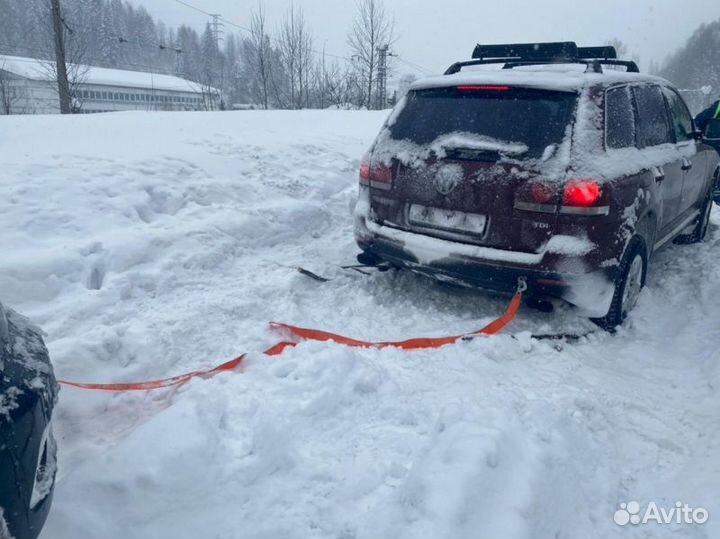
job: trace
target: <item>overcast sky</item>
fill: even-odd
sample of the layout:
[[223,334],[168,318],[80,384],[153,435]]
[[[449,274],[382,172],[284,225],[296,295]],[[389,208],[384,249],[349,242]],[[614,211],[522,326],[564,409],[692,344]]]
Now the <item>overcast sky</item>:
[[[494,43],[574,40],[581,46],[600,45],[609,39],[616,37],[627,43],[632,53],[639,55],[642,68],[646,69],[650,60],[661,61],[683,43],[701,23],[720,18],[720,0],[385,0],[386,9],[395,16],[397,40],[393,49],[401,58],[435,72],[441,72],[454,61],[469,58],[475,42]],[[347,56],[346,34],[355,12],[355,0],[294,0],[295,4],[302,7],[315,36],[316,48]],[[143,5],[153,15],[174,26],[184,23],[199,27],[205,26],[206,17],[172,0],[130,0],[136,4]],[[185,0],[208,12],[219,13],[227,20],[243,26],[248,26],[251,11],[259,0]],[[293,0],[262,0],[272,27],[278,25]],[[395,63],[396,71],[423,73],[402,63]],[[237,31],[236,27],[226,26],[227,31]]]

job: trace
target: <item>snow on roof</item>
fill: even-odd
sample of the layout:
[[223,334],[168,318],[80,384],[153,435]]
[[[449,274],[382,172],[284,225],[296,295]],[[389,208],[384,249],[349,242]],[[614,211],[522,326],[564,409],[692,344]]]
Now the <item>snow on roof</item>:
[[[179,91],[201,93],[203,88],[197,83],[175,76],[155,73],[114,69],[88,66],[86,75],[83,77],[86,84],[90,84],[134,88],[151,88],[156,90]],[[52,62],[31,58],[0,55],[0,69],[7,71],[26,79],[48,81],[54,79]]]
[[667,84],[664,79],[644,74],[632,73],[616,70],[607,70],[603,73],[588,73],[584,71],[585,66],[570,65],[566,66],[554,66],[537,66],[511,69],[477,70],[462,71],[455,74],[432,77],[419,80],[411,85],[410,90],[437,88],[459,85],[486,84],[504,84],[515,86],[570,92],[595,84],[610,84],[622,82],[661,82]]

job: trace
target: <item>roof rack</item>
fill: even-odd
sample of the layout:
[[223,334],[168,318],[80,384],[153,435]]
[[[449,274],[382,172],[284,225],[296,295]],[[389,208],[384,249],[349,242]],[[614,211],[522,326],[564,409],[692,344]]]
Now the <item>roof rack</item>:
[[578,47],[575,42],[552,42],[548,43],[490,45],[476,45],[472,55],[472,60],[454,63],[446,70],[445,75],[454,74],[469,66],[493,64],[504,64],[504,69],[511,69],[515,67],[534,65],[566,64],[571,63],[586,65],[588,72],[603,73],[602,65],[624,66],[630,72],[639,73],[639,69],[636,63],[632,61],[618,60],[615,47],[611,46],[589,47]]

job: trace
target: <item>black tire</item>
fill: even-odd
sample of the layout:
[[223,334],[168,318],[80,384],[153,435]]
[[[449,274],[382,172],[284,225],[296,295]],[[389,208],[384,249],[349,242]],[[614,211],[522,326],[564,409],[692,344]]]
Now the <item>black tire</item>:
[[[629,313],[635,305],[638,296],[645,283],[647,271],[648,257],[644,242],[637,235],[629,243],[619,268],[612,301],[608,312],[604,317],[590,319],[604,330],[612,332],[623,323]],[[632,289],[627,288],[632,285]]]
[[674,243],[681,244],[693,244],[702,242],[705,238],[709,227],[709,222],[713,204],[712,191],[710,191],[705,200],[704,200],[700,215],[698,217],[692,232],[689,234],[678,236]]

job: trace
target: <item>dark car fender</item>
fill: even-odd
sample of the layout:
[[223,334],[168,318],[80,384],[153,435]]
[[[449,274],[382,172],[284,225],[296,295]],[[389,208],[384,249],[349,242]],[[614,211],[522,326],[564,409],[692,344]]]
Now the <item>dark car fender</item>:
[[53,408],[58,394],[58,387],[40,331],[25,318],[0,304],[0,507],[2,511],[1,532],[4,527],[13,539],[33,539],[38,536],[47,517],[51,504],[56,468],[56,450],[50,426]]
[[658,204],[661,195],[657,184],[651,172],[646,170],[622,181],[633,183],[633,189],[623,188],[614,189],[613,194],[619,198],[613,200],[615,213],[622,217],[617,226],[618,233],[617,250],[615,254],[618,265],[619,264],[629,244],[636,236],[644,243],[648,257],[652,252],[657,236],[660,217],[657,212],[662,209]]
[[659,219],[654,209],[650,208],[647,208],[644,214],[639,219],[635,229],[635,236],[639,237],[644,243],[648,259],[652,256],[657,238],[659,223]]

